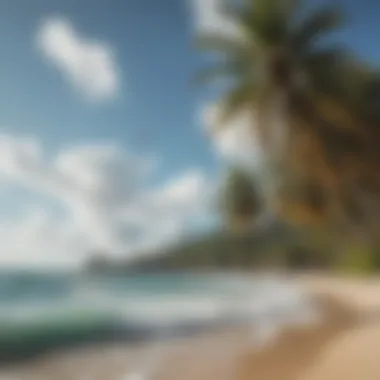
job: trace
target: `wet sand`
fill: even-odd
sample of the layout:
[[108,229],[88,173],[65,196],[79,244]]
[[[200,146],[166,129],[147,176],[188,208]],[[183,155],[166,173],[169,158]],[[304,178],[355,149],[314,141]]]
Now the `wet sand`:
[[[0,380],[140,380],[144,379],[161,380],[251,380],[255,379],[266,380],[380,380],[380,279],[364,280],[355,279],[331,278],[324,276],[300,276],[296,280],[310,292],[323,310],[323,322],[317,326],[302,328],[289,328],[281,332],[275,341],[269,343],[260,349],[252,345],[252,330],[245,327],[214,332],[154,345],[142,345],[133,347],[122,345],[72,350],[68,353],[53,354],[30,363],[0,372]],[[145,368],[145,372],[141,373],[140,368]]]
[[[320,305],[324,311],[324,320],[321,326],[307,330],[297,329],[288,329],[284,331],[276,342],[257,353],[255,352],[248,352],[240,361],[237,379],[242,380],[249,380],[257,378],[263,380],[286,380],[309,379],[305,374],[312,366],[316,366],[320,358],[324,351],[332,342],[337,341],[356,323],[356,313],[349,307],[338,300],[331,296],[319,296],[318,300]],[[325,380],[324,377],[319,380]]]

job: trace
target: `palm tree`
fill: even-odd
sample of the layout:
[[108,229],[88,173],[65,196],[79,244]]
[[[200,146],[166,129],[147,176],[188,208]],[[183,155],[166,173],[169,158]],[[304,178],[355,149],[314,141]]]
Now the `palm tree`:
[[[222,111],[221,124],[245,109],[252,113],[252,126],[258,129],[259,142],[263,146],[267,165],[277,198],[283,179],[303,179],[308,183],[313,180],[324,185],[319,190],[326,201],[336,200],[335,208],[326,205],[325,210],[338,210],[341,203],[339,172],[340,157],[348,152],[363,150],[350,117],[343,101],[345,91],[344,82],[354,69],[346,63],[352,61],[345,49],[323,43],[322,37],[326,37],[342,24],[342,14],[339,9],[328,6],[302,15],[302,0],[244,0],[241,6],[224,5],[223,11],[236,24],[237,36],[223,36],[219,34],[207,34],[199,36],[196,44],[199,49],[219,53],[220,59],[218,63],[199,71],[196,81],[201,83],[220,78],[228,79],[231,85],[221,100]],[[269,202],[276,208],[276,197]],[[279,142],[278,135],[283,135]]]
[[232,167],[228,172],[224,183],[221,189],[219,197],[219,205],[221,213],[229,229],[235,232],[245,232],[251,228],[256,217],[258,217],[262,208],[262,201],[260,197],[258,189],[251,175],[245,169],[238,167]]

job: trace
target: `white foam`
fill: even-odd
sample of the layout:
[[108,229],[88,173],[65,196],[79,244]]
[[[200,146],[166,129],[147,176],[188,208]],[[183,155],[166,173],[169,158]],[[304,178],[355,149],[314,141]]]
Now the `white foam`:
[[222,320],[232,321],[244,321],[252,324],[253,328],[260,330],[263,337],[275,335],[280,328],[289,324],[308,324],[317,323],[319,317],[308,296],[292,283],[273,276],[248,277],[238,276],[210,276],[210,289],[182,294],[178,292],[152,294],[138,292],[134,293],[132,288],[125,294],[121,293],[117,294],[101,289],[85,287],[64,301],[60,300],[41,305],[23,305],[5,310],[0,310],[2,317],[22,322],[41,319],[59,318],[63,315],[80,315],[84,313],[114,317],[121,319],[127,323],[135,323],[144,326],[170,330],[170,326],[189,323],[196,324],[210,323]]

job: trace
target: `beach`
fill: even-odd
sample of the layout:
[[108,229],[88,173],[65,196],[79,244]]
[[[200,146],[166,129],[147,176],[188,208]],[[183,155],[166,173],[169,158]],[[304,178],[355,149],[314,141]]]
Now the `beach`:
[[361,279],[332,277],[325,275],[298,275],[295,280],[312,296],[322,312],[323,318],[314,325],[284,328],[276,334],[276,339],[269,340],[262,346],[253,344],[252,335],[259,333],[245,326],[233,328],[221,329],[184,338],[150,344],[146,343],[131,345],[120,344],[72,349],[68,352],[52,353],[30,362],[0,370],[0,380],[77,380],[138,380],[142,379],[167,380],[222,380],[226,379],[249,380],[255,379],[268,380],[380,380],[380,361],[377,356],[380,349],[380,279]]

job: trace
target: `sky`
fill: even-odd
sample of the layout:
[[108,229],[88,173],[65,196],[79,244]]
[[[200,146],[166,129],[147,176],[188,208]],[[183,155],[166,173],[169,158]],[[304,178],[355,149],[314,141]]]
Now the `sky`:
[[[0,205],[0,266],[77,265],[92,251],[108,252],[118,257],[130,257],[160,249],[177,240],[212,227],[218,222],[210,204],[224,167],[232,161],[258,161],[258,151],[249,135],[245,115],[231,121],[232,127],[215,140],[210,140],[208,128],[215,124],[218,111],[214,90],[192,88],[190,84],[192,73],[206,61],[192,46],[192,38],[198,31],[212,30],[233,33],[235,28],[218,13],[218,0],[27,0],[1,0],[0,5]],[[380,4],[374,0],[346,0],[351,25],[337,36],[369,60],[379,61],[380,51],[376,45],[379,28],[376,17],[380,12]]]

